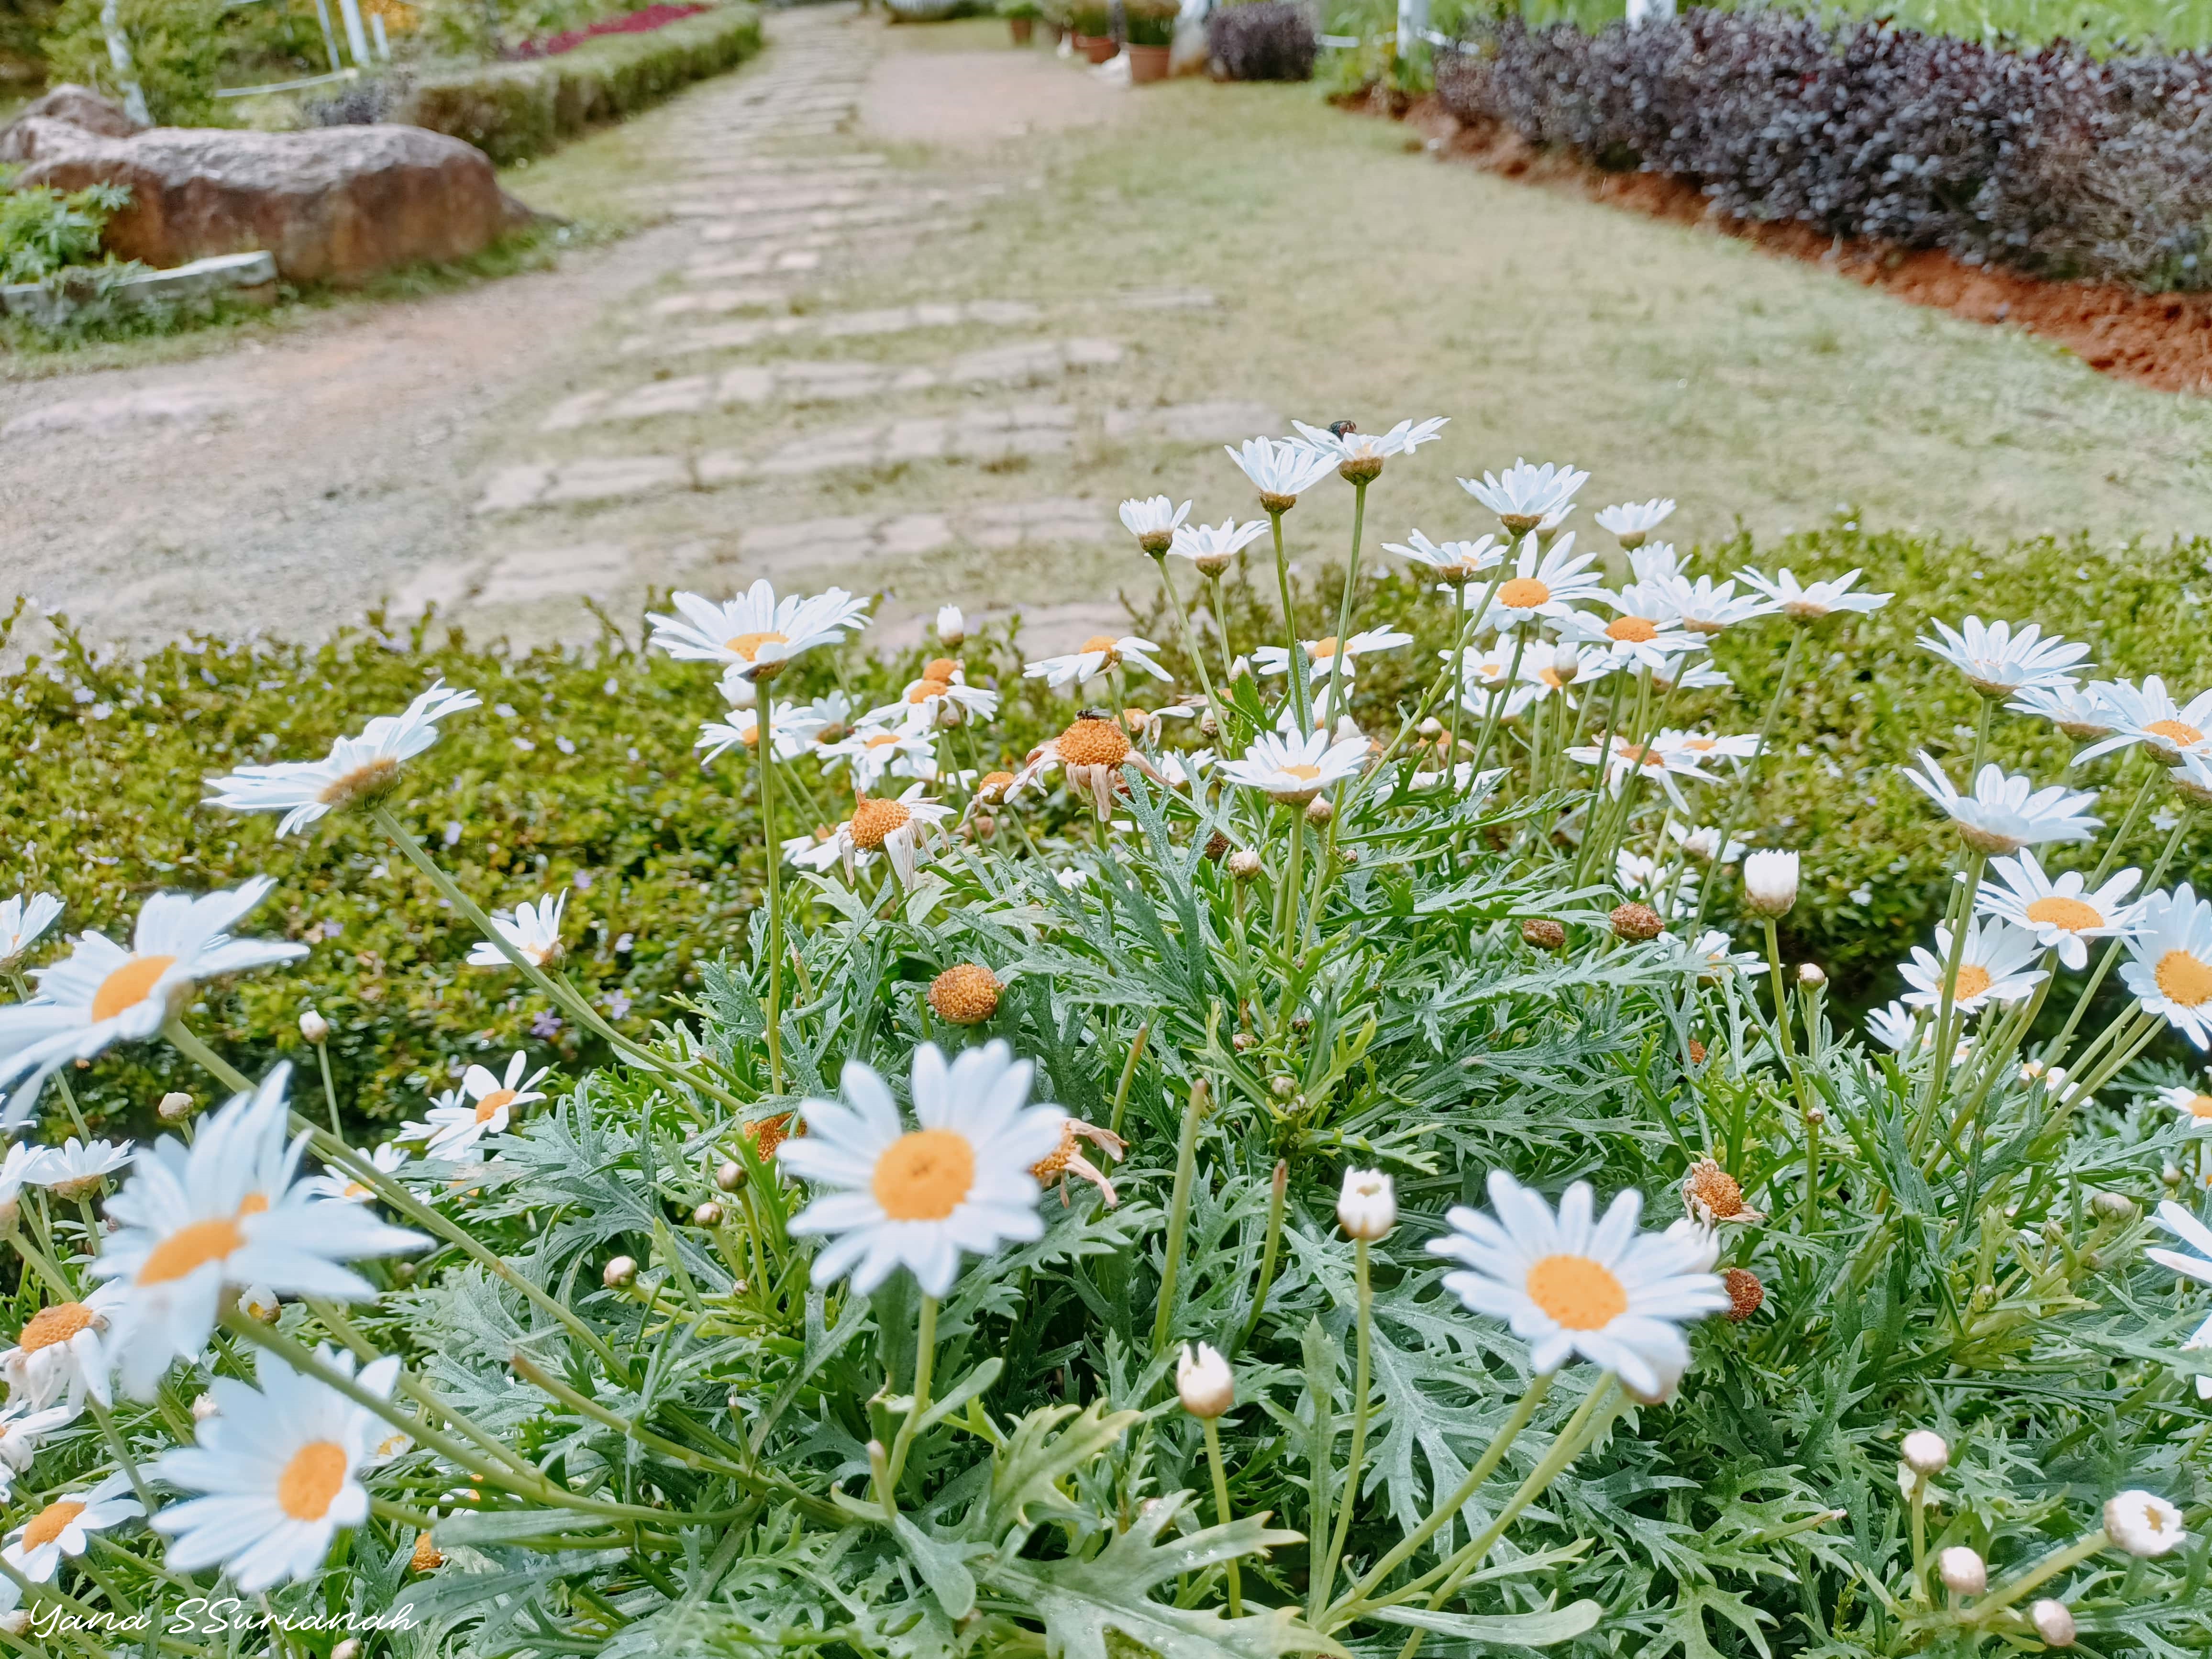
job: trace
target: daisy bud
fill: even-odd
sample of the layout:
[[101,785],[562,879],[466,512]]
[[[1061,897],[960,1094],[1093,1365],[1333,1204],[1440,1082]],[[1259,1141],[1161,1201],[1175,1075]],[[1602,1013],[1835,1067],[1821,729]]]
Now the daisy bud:
[[360,1659],[362,1646],[358,1639],[349,1638],[337,1644],[331,1651],[330,1659]]
[[1251,679],[1254,674],[1248,656],[1240,654],[1231,661],[1226,678],[1231,684],[1239,678]]
[[1762,1282],[1753,1271],[1741,1267],[1729,1267],[1723,1274],[1723,1287],[1730,1301],[1725,1316],[1730,1323],[1741,1323],[1752,1317],[1764,1304],[1765,1293]]
[[195,1109],[193,1099],[190,1095],[180,1091],[171,1091],[162,1097],[156,1107],[157,1116],[164,1122],[180,1123],[191,1116]]
[[1616,936],[1627,942],[1644,942],[1656,938],[1663,930],[1663,922],[1656,911],[1642,903],[1628,902],[1617,907],[1610,913],[1609,921]]
[[1395,1225],[1397,1213],[1393,1179],[1381,1171],[1346,1170],[1336,1211],[1340,1227],[1352,1239],[1376,1242],[1386,1237]]
[[1827,982],[1827,976],[1818,964],[1811,963],[1800,963],[1797,972],[1797,980],[1800,986],[1807,990],[1816,990],[1825,988]]
[[1804,1120],[1808,1126],[1817,1128],[1826,1124],[1826,1119],[1825,1110],[1817,1104],[1805,1109]]
[[746,1174],[743,1167],[732,1159],[722,1163],[718,1169],[714,1178],[717,1188],[725,1193],[733,1193],[742,1188],[745,1182]]
[[939,609],[935,618],[935,631],[940,641],[949,648],[957,648],[966,638],[964,618],[959,606],[948,604]]
[[301,1013],[299,1019],[299,1028],[303,1037],[312,1044],[319,1046],[327,1040],[330,1030],[327,1021],[316,1011],[311,1008]]
[[219,1414],[219,1406],[210,1393],[202,1393],[192,1401],[191,1409],[195,1422],[204,1422]]
[[2160,1176],[2162,1184],[2170,1188],[2179,1187],[2185,1178],[2183,1173],[2177,1165],[2168,1163],[2162,1167]]
[[2118,1494],[2104,1506],[2104,1528],[2115,1546],[2130,1554],[2144,1558],[2160,1557],[2180,1547],[2187,1539],[2179,1510],[2165,1498],[2141,1489],[2131,1489]]
[[1235,1050],[1240,1054],[1249,1052],[1258,1045],[1258,1038],[1253,1033],[1240,1031],[1235,1035],[1232,1042]]
[[702,1202],[695,1208],[692,1218],[695,1224],[703,1228],[714,1228],[721,1225],[725,1218],[724,1207],[714,1200]]
[[1742,876],[1747,908],[1761,917],[1778,918],[1789,913],[1796,901],[1799,882],[1799,855],[1794,852],[1765,849],[1749,854],[1743,862]]
[[1177,1363],[1177,1388],[1181,1403],[1192,1415],[1205,1420],[1215,1419],[1231,1408],[1235,1401],[1234,1376],[1225,1358],[1211,1346],[1201,1343],[1194,1347],[1186,1344]]
[[1938,1557],[1938,1573],[1947,1589],[1960,1595],[1979,1595],[1987,1587],[1987,1565],[1977,1551],[1960,1545],[1944,1549]]
[[1230,855],[1227,860],[1227,866],[1231,875],[1240,881],[1249,881],[1258,877],[1262,872],[1262,860],[1257,853],[1250,849],[1239,849]]
[[1326,798],[1316,795],[1306,804],[1304,813],[1307,823],[1316,828],[1326,827],[1334,818],[1334,808]]
[[2109,1191],[2098,1191],[2091,1199],[2092,1212],[2102,1218],[2124,1222],[2134,1218],[2137,1212],[2136,1203],[2124,1194]]
[[1948,1466],[1949,1449],[1944,1437],[1932,1431],[1923,1429],[1909,1432],[1902,1443],[1902,1459],[1914,1473],[1924,1477],[1936,1475]]
[[281,1315],[281,1304],[274,1293],[264,1287],[251,1286],[241,1293],[239,1299],[239,1308],[250,1317],[265,1325],[275,1325]]
[[638,1273],[638,1265],[633,1257],[623,1255],[610,1260],[603,1272],[603,1282],[607,1288],[613,1289],[623,1288],[634,1283]]
[[1563,925],[1549,918],[1528,918],[1522,922],[1520,932],[1524,942],[1537,949],[1555,951],[1564,947],[1566,937]]
[[27,1609],[17,1608],[0,1615],[0,1632],[15,1638],[21,1638],[27,1635],[31,1626],[32,1615]]
[[1198,731],[1202,737],[1210,740],[1218,738],[1220,733],[1220,725],[1214,714],[1210,710],[1199,716]]
[[2042,1598],[2033,1603],[2029,1615],[2031,1623],[2046,1644],[2055,1647],[2071,1647],[2076,1641],[2076,1626],[2072,1614],[2064,1603],[2051,1598]]

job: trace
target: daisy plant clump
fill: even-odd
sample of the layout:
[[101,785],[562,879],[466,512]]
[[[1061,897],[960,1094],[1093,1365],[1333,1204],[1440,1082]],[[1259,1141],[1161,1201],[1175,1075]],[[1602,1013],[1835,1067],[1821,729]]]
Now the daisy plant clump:
[[[442,685],[319,759],[276,757],[214,779],[211,801],[276,869],[307,838],[365,832],[470,928],[454,963],[545,1019],[592,1030],[613,1062],[557,1071],[529,1046],[483,1044],[373,1150],[328,1066],[248,1076],[194,1026],[202,986],[289,969],[297,951],[252,926],[266,885],[149,896],[133,931],[69,934],[36,893],[0,899],[0,1066],[20,1127],[0,1160],[0,1644],[37,1653],[137,1650],[219,1653],[179,1613],[235,1596],[292,1652],[474,1656],[818,1651],[844,1659],[1132,1654],[1210,1659],[1510,1649],[1896,1655],[2071,1644],[2201,1646],[2211,1340],[2211,912],[2149,799],[2112,831],[2072,778],[2014,774],[1984,753],[1996,719],[2066,719],[2072,741],[2147,750],[2177,824],[2212,799],[2194,702],[2095,691],[2085,651],[2029,623],[1944,618],[1928,642],[1981,697],[1978,732],[1932,734],[1912,780],[1957,850],[1948,915],[1899,967],[1898,1002],[1857,1030],[1776,927],[1826,880],[1820,843],[1751,817],[1783,696],[1731,716],[1711,642],[1736,632],[1782,665],[1844,658],[1876,595],[1851,580],[1692,569],[1660,494],[1579,514],[1590,477],[1568,464],[1468,457],[1465,517],[1383,544],[1423,580],[1410,614],[1361,614],[1363,543],[1404,468],[1430,465],[1441,420],[1255,437],[1190,495],[1131,499],[1123,521],[1160,572],[1175,631],[1063,641],[994,675],[956,610],[895,673],[859,655],[870,604],[844,592],[675,596],[653,644],[701,694],[700,765],[758,811],[759,903],[724,919],[696,989],[619,1024],[573,977],[592,938],[545,881],[476,904],[410,809],[446,786],[429,739],[475,704]],[[208,1073],[147,1145],[99,1144],[72,1116],[70,1076],[120,1045],[161,1043]],[[1295,615],[1288,558],[1303,498],[1352,490],[1351,568],[1325,618]],[[1280,614],[1226,613],[1216,579],[1263,536],[1276,553]],[[1178,557],[1206,580],[1212,641],[1171,581]],[[1708,921],[1713,892],[1741,893],[1746,938]]]

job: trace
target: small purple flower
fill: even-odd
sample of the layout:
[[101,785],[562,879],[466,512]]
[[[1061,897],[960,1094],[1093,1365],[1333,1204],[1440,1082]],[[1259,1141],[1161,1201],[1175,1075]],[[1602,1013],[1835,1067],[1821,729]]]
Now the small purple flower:
[[606,1000],[605,1006],[611,1018],[618,1021],[627,1018],[632,1008],[632,1002],[625,992],[618,988]]
[[562,1030],[562,1021],[550,1010],[541,1009],[533,1017],[530,1029],[532,1036],[543,1040],[551,1039]]

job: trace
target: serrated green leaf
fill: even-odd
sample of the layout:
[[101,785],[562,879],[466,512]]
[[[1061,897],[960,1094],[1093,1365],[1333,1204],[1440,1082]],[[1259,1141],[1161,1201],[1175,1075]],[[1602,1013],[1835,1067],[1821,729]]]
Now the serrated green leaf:
[[1535,1648],[1554,1645],[1585,1633],[1597,1625],[1604,1611],[1598,1602],[1585,1598],[1562,1608],[1516,1614],[1486,1615],[1456,1613],[1417,1607],[1394,1607],[1371,1610],[1366,1616],[1379,1621],[1492,1644]]

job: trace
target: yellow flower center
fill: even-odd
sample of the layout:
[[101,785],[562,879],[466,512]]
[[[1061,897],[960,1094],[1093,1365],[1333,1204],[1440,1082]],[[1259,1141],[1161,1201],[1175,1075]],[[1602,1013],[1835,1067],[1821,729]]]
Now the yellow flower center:
[[320,792],[318,798],[322,804],[341,810],[355,803],[380,796],[396,782],[399,771],[399,762],[389,757],[380,757],[336,779]]
[[2053,896],[2048,896],[2033,901],[2026,908],[2025,914],[2030,921],[2072,932],[2079,932],[2104,926],[2105,918],[2095,907],[2080,899]]
[[238,1222],[269,1209],[267,1196],[256,1192],[246,1196],[233,1219],[215,1218],[190,1224],[169,1235],[149,1253],[135,1279],[141,1285],[163,1285],[181,1279],[210,1262],[220,1261],[244,1247],[246,1241]]
[[1680,744],[1681,747],[1692,752],[1702,753],[1710,751],[1717,747],[1717,739],[1710,737],[1692,736],[1683,738]]
[[1304,763],[1287,763],[1279,769],[1284,775],[1306,781],[1316,780],[1322,775],[1319,766]]
[[888,836],[909,822],[912,813],[905,805],[895,800],[868,798],[857,801],[850,822],[851,837],[854,846],[860,850],[872,850],[880,848]]
[[2198,1094],[2192,1096],[2187,1105],[2188,1113],[2197,1119],[2212,1120],[2212,1096]]
[[863,739],[863,746],[871,750],[897,744],[901,739],[900,734],[894,732],[873,734]]
[[2185,747],[2199,742],[2204,735],[2199,729],[2179,720],[2163,719],[2146,724],[2145,732],[2166,738],[2178,746]]
[[1532,577],[1517,577],[1504,582],[1497,591],[1496,602],[1505,608],[1518,610],[1533,609],[1549,601],[1553,592],[1547,584]]
[[726,648],[747,663],[756,662],[760,649],[763,645],[788,643],[787,635],[773,630],[738,635],[726,641]]
[[1340,642],[1336,636],[1325,636],[1320,639],[1304,643],[1304,647],[1310,659],[1316,661],[1332,660],[1338,653]]
[[94,1023],[111,1019],[144,1001],[161,976],[175,964],[177,957],[167,955],[135,956],[105,978],[94,996],[90,1015]]
[[345,1449],[337,1443],[326,1440],[312,1442],[301,1447],[287,1463],[277,1480],[276,1498],[279,1507],[294,1520],[310,1522],[323,1520],[344,1484],[348,1472]]
[[929,678],[925,678],[915,683],[908,693],[905,700],[911,704],[921,704],[932,699],[947,695],[951,688],[949,682]]
[[878,1158],[871,1185],[875,1197],[887,1216],[895,1220],[944,1220],[965,1200],[975,1183],[975,1152],[967,1139],[945,1129],[926,1129],[903,1134]]
[[2163,954],[2154,969],[2154,978],[2158,988],[2168,1000],[2183,1006],[2194,1008],[2212,1000],[2212,968],[2186,951],[2176,949]]
[[1565,1329],[1584,1331],[1601,1329],[1627,1310],[1627,1292],[1617,1277],[1601,1263],[1586,1256],[1562,1254],[1544,1257],[1531,1267],[1523,1286],[1527,1293],[1547,1316]]
[[70,1302],[43,1309],[26,1324],[17,1341],[21,1352],[27,1355],[70,1340],[93,1324],[95,1316],[91,1309],[81,1303]]
[[1993,981],[1987,969],[1978,965],[1968,963],[1960,966],[1955,983],[1954,1001],[1964,1001],[1983,995],[1988,992]]
[[1608,637],[1617,641],[1626,642],[1647,642],[1655,639],[1659,631],[1656,623],[1650,619],[1633,616],[1624,616],[1611,623],[1605,630]]
[[487,1122],[501,1111],[513,1103],[519,1091],[513,1089],[501,1088],[483,1097],[476,1108],[474,1121],[479,1124]]
[[46,1508],[28,1523],[24,1531],[22,1546],[26,1552],[54,1543],[66,1528],[88,1507],[80,1501],[64,1499]]
[[1093,636],[1085,641],[1079,649],[1078,655],[1097,654],[1102,658],[1101,669],[1114,667],[1121,660],[1115,641],[1107,636]]

